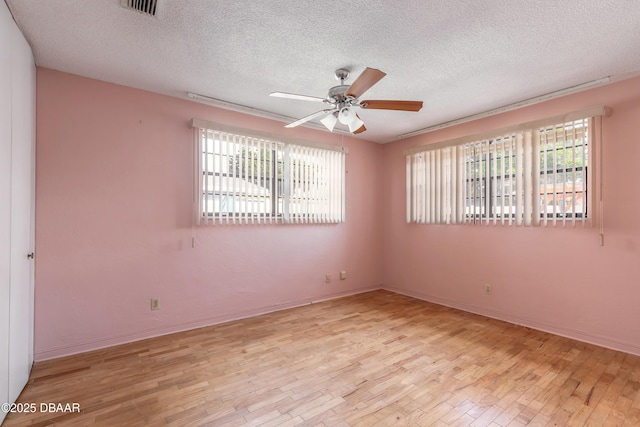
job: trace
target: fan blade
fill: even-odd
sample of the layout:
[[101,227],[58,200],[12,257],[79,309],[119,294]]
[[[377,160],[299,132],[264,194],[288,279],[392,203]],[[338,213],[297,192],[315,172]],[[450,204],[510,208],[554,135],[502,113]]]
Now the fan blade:
[[273,92],[269,94],[269,95],[273,97],[277,97],[291,99],[301,100],[306,101],[323,102],[327,102],[326,98],[322,98],[304,95],[286,93],[282,92]]
[[365,125],[362,125],[360,128],[353,132],[353,134],[358,134],[363,132],[367,130],[366,129]]
[[387,74],[379,70],[367,67],[347,90],[345,95],[352,96],[357,99],[365,92],[375,84]]
[[423,105],[423,101],[407,101],[385,100],[367,100],[362,102],[361,100],[360,107],[364,109],[372,109],[395,110],[410,111],[417,112],[421,109]]
[[325,114],[331,113],[333,110],[327,109],[326,110],[322,110],[311,114],[300,119],[294,122],[285,125],[286,128],[292,128],[300,125],[316,118],[321,116]]

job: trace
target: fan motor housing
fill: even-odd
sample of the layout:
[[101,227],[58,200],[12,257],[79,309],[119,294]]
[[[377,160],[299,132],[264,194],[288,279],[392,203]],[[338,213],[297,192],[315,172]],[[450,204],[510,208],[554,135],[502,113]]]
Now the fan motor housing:
[[331,88],[328,93],[327,98],[331,103],[339,103],[346,100],[346,92],[350,86],[348,85],[339,85]]

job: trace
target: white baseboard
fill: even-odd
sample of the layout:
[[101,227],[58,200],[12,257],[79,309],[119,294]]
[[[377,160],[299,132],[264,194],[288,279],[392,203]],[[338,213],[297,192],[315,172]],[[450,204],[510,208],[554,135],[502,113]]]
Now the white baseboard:
[[378,286],[328,294],[320,297],[265,306],[252,310],[243,311],[221,316],[214,316],[170,326],[136,331],[131,333],[83,343],[59,347],[35,353],[34,358],[36,362],[72,355],[170,334],[224,323],[297,307],[382,289],[410,297],[514,324],[528,327],[549,333],[584,342],[640,356],[640,346],[635,344],[576,330],[565,328],[539,321],[485,308],[457,302],[422,293],[386,286]]
[[608,337],[546,323],[535,319],[517,316],[511,314],[472,305],[457,302],[424,293],[409,291],[394,287],[385,286],[381,289],[444,306],[464,311],[526,327],[595,345],[640,356],[640,345],[620,340],[612,339]]
[[311,304],[382,289],[381,285],[377,286],[328,294],[313,298],[307,298],[302,300],[264,306],[259,308],[220,316],[214,316],[169,326],[140,330],[130,333],[82,343],[48,349],[34,354],[34,360],[37,362],[86,352],[146,339],[219,324],[237,320],[249,318],[265,314]]

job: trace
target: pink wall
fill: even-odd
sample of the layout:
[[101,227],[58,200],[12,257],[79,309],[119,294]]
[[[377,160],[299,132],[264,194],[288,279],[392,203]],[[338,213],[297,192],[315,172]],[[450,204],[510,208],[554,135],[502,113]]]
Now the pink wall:
[[[385,175],[384,180],[384,266],[383,281],[385,288],[416,297],[640,355],[640,200],[638,170],[640,162],[640,77],[519,110],[441,130],[384,146]],[[603,176],[605,208],[605,246],[599,246],[599,228],[529,228],[451,225],[409,225],[405,223],[405,161],[402,151],[407,148],[573,111],[601,104],[613,107],[613,116],[603,119]],[[493,295],[484,295],[484,284],[493,284]]]
[[[341,136],[303,128],[285,131],[280,123],[46,69],[37,69],[37,143],[36,298],[35,359],[41,360],[371,289],[382,286],[409,295],[614,348],[640,355],[640,234],[637,166],[640,162],[640,79],[634,79],[383,146],[347,137],[347,223],[338,225],[192,227],[192,134],[187,122],[192,117],[339,145]],[[615,113],[604,121],[605,247],[599,246],[598,228],[535,228],[417,225],[405,225],[403,149],[597,105],[610,105]],[[162,310],[149,311],[149,298],[160,297]],[[482,294],[485,282],[494,285],[491,297]],[[336,280],[339,270],[348,270],[348,281]],[[326,272],[335,275],[332,284],[323,283]],[[192,232],[199,243],[191,249]]]
[[[347,223],[335,225],[192,226],[193,134],[187,123],[194,117],[252,129],[339,145],[342,136],[303,128],[286,131],[282,123],[243,115],[209,106],[40,68],[37,73],[37,234],[35,356],[36,361],[306,303],[326,298],[380,288],[382,281],[382,233],[382,199],[378,194],[382,183],[382,146],[346,137],[343,144],[351,150],[347,156]],[[151,297],[160,297],[161,310],[150,311]],[[348,270],[348,280],[338,280],[339,270]],[[324,283],[325,273],[333,274],[332,284]],[[192,232],[198,241],[196,248],[191,247]]]

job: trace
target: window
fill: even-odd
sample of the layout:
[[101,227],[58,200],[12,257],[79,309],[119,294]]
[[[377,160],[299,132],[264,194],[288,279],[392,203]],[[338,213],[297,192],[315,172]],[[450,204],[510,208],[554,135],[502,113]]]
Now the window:
[[311,143],[304,145],[286,142],[268,135],[252,135],[245,131],[193,119],[192,124],[196,129],[198,152],[197,167],[198,220],[206,223],[231,224],[250,223],[254,224],[283,222],[288,223],[336,223],[344,221],[344,169],[345,153],[342,148]]
[[496,132],[500,136],[469,137],[447,143],[415,148],[406,153],[407,205],[407,222],[455,224],[460,223],[535,225],[584,222],[590,217],[590,189],[593,135],[593,116],[605,114],[604,106],[577,113],[580,118],[554,122],[557,118],[526,124]]

